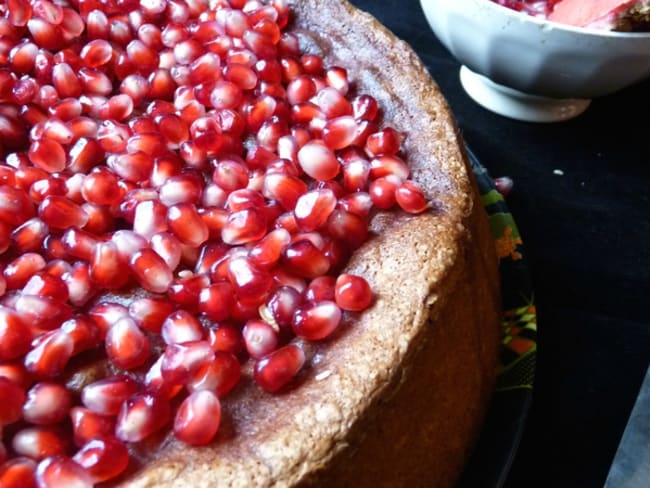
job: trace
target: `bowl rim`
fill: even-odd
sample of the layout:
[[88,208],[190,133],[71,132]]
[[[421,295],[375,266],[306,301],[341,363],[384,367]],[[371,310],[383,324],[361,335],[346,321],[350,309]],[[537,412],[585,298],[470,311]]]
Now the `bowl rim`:
[[[574,26],[523,13],[499,4],[493,0],[468,0],[480,4],[482,8],[491,9],[517,21],[517,22],[530,23],[541,29],[550,29],[590,37],[621,39],[650,39],[650,31],[646,32],[625,32]],[[436,2],[440,0],[419,0],[424,5],[431,2]],[[457,2],[460,0],[442,0]]]

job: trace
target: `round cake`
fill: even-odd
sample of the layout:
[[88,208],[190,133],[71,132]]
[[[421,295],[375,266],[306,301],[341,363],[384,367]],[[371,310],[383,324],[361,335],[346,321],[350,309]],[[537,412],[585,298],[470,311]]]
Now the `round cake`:
[[[167,422],[145,438],[130,442],[128,468],[100,486],[156,487],[273,486],[407,486],[452,487],[457,480],[478,436],[494,386],[499,352],[501,307],[495,246],[455,122],[444,97],[413,50],[370,16],[344,1],[291,0],[288,29],[299,42],[301,54],[321,56],[325,66],[346,70],[350,97],[367,93],[376,99],[381,115],[381,127],[394,127],[401,135],[400,154],[409,166],[408,180],[423,190],[427,208],[409,212],[396,207],[386,210],[372,209],[368,235],[335,275],[362,277],[372,290],[371,305],[344,311],[336,329],[324,338],[297,333],[286,343],[302,358],[300,370],[281,385],[260,387],[261,366],[270,355],[241,354],[241,377],[234,388],[219,397],[217,434],[205,445],[193,447],[179,439]],[[142,362],[132,367],[120,350],[111,357],[111,343],[104,346],[113,364],[84,352],[76,363],[73,357],[63,375],[73,400],[92,410],[91,401],[80,392],[91,382],[126,371],[136,377]],[[66,486],[68,460],[79,446],[49,457],[36,455],[25,466],[37,467],[38,487]],[[80,308],[95,310],[103,304],[122,304],[127,310],[140,297],[157,295],[150,275],[137,276],[148,290],[112,287]],[[12,312],[26,309],[9,291],[2,302],[5,323]],[[9,422],[2,435],[14,437],[12,448],[22,460],[30,450],[15,440],[17,431]],[[251,10],[268,2],[230,2]],[[51,331],[31,344],[36,349],[56,334]],[[123,421],[116,435],[122,441],[130,440]],[[8,477],[10,458],[0,469],[0,481]],[[161,345],[152,340],[151,358],[161,353]],[[211,327],[202,308],[196,310],[207,330]],[[117,320],[105,326],[115,341]],[[277,328],[266,308],[259,316]],[[75,418],[63,427],[77,435]],[[71,458],[82,465],[94,462],[77,455]],[[276,1],[268,3],[281,11],[286,2]],[[0,374],[15,382],[9,371],[0,369]],[[116,281],[122,280],[114,270],[106,272]],[[154,368],[147,349],[146,368]],[[163,337],[167,345],[183,342]],[[151,10],[158,2],[143,2]],[[138,274],[133,259],[130,274]],[[37,412],[31,417],[42,420],[44,414]],[[0,462],[8,455],[0,449]],[[183,300],[174,294],[175,306]],[[0,410],[0,420],[10,415]]]

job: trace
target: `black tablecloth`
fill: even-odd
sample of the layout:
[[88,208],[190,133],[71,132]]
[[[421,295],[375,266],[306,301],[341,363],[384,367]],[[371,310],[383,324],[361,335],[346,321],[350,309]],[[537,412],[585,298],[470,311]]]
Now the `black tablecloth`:
[[524,123],[498,116],[480,107],[465,94],[458,79],[459,63],[451,57],[429,29],[418,0],[353,0],[354,4],[371,13],[418,52],[450,104],[464,138],[493,177],[509,175],[516,185],[506,201],[520,229],[530,265],[538,311],[538,358],[532,404],[523,436],[506,484],[508,488],[537,486],[562,487],[602,487],[650,359],[650,262],[650,138],[650,81],[594,101],[585,113],[570,121],[551,124]]

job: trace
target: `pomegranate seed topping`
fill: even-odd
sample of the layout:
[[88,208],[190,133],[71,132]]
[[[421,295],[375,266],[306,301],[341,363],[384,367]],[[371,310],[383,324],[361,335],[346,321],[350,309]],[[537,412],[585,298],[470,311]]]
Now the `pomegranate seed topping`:
[[298,159],[301,167],[307,175],[319,181],[326,181],[334,178],[339,172],[340,166],[333,152],[324,143],[317,141],[311,141],[303,146],[298,153]]
[[246,304],[259,306],[265,301],[272,285],[272,278],[269,273],[256,267],[249,259],[240,257],[228,260],[227,267],[227,277],[232,285],[236,295],[239,300]]
[[39,487],[56,488],[92,488],[93,482],[91,477],[84,468],[72,460],[63,456],[56,455],[45,459],[38,464],[36,471],[36,480]]
[[300,239],[288,245],[283,254],[283,262],[288,270],[302,277],[313,278],[325,274],[329,269],[330,265],[329,261],[322,251],[308,239]]
[[113,324],[109,329],[106,335],[105,344],[107,355],[111,362],[117,367],[123,369],[133,369],[143,365],[150,355],[150,347],[148,339],[140,329],[132,318],[128,317],[123,317]]
[[214,356],[214,352],[209,342],[201,340],[195,341],[183,342],[182,344],[174,343],[168,345],[162,357],[161,370],[162,376],[167,383],[174,384],[185,384],[199,368],[213,360]]
[[336,279],[332,276],[319,276],[311,281],[303,293],[305,300],[314,303],[327,300],[328,301],[335,301],[335,287]]
[[180,203],[169,207],[167,214],[167,220],[169,228],[179,240],[183,243],[193,247],[198,247],[208,239],[209,235],[209,231],[207,225],[202,219],[194,205],[189,203]]
[[239,362],[235,355],[229,352],[220,351],[216,351],[213,360],[198,368],[187,383],[187,387],[190,392],[205,390],[216,393],[217,396],[221,398],[233,389],[239,382],[241,375],[241,367]]
[[36,488],[35,469],[36,471],[36,462],[26,457],[16,457],[0,465],[0,485],[4,488]]
[[302,367],[305,361],[305,355],[302,349],[298,345],[289,344],[256,361],[254,368],[254,378],[257,384],[267,391],[273,393],[281,389],[291,381],[295,377]]
[[23,190],[4,185],[0,187],[0,219],[10,225],[19,225],[31,218],[35,216],[35,209],[26,192]]
[[79,205],[65,197],[59,196],[47,196],[39,206],[38,210],[39,218],[51,228],[62,229],[66,229],[72,227],[83,227],[88,222],[88,215]]
[[173,305],[166,300],[146,297],[142,297],[135,300],[130,303],[128,310],[129,315],[139,327],[153,333],[160,333],[164,320],[173,312]]
[[127,442],[137,442],[145,438],[164,427],[172,415],[169,402],[165,399],[150,393],[144,393],[142,394],[136,394],[124,402],[119,413],[116,424],[116,437],[121,440]]
[[245,347],[251,357],[256,358],[261,358],[276,349],[278,342],[278,337],[277,330],[269,324],[261,320],[249,320],[245,325],[242,331]]
[[199,341],[203,339],[205,335],[203,327],[196,317],[185,310],[177,310],[168,316],[164,321],[161,327],[161,335],[166,344],[179,344],[192,341]]
[[115,416],[119,413],[123,402],[139,391],[139,384],[128,376],[115,376],[100,380],[85,386],[82,391],[81,396],[82,403],[91,411],[101,415]]
[[125,284],[128,279],[128,274],[123,272],[124,263],[116,244],[113,241],[99,242],[95,247],[93,255],[90,264],[90,277],[94,283],[106,289],[120,288]]
[[27,353],[24,359],[24,363],[27,370],[34,375],[38,377],[43,377],[52,378],[61,374],[66,366],[72,354],[74,346],[72,338],[60,329],[56,329],[40,337],[37,345]]
[[135,253],[130,260],[130,267],[141,286],[147,290],[156,293],[163,293],[168,289],[173,279],[172,272],[163,259],[151,249],[143,249]]
[[267,227],[266,216],[262,210],[255,208],[246,208],[246,209],[230,214],[227,219],[223,227],[221,235],[223,242],[232,245],[242,244],[250,242],[255,242],[261,239],[266,233]]
[[234,302],[234,294],[231,285],[227,282],[224,281],[211,284],[207,287],[203,288],[200,292],[198,300],[198,310],[209,319],[216,322],[227,319],[230,315],[231,309]]
[[86,444],[89,440],[100,438],[104,438],[113,434],[115,426],[115,420],[113,416],[102,415],[83,407],[75,407],[70,410],[70,415],[74,436],[74,442],[76,446],[80,447]]
[[129,461],[129,454],[126,445],[113,437],[103,437],[98,439],[93,439],[87,442],[74,456],[72,460],[81,466],[91,476],[94,483],[105,481],[115,478],[127,468]]
[[100,331],[95,322],[91,318],[82,315],[78,315],[62,323],[60,328],[73,339],[73,356],[81,352],[98,346],[100,342]]
[[184,442],[191,445],[204,445],[209,443],[215,435],[219,427],[221,419],[221,409],[218,397],[212,392],[208,390],[200,390],[191,393],[183,402],[178,409],[174,422],[174,432],[175,436]]
[[341,310],[336,303],[329,301],[323,301],[298,308],[295,313],[292,322],[293,329],[296,334],[309,340],[320,340],[330,335],[339,326],[341,318]]
[[63,385],[57,383],[43,382],[34,385],[27,393],[27,397],[23,407],[23,418],[28,422],[40,425],[48,425],[57,423],[68,416],[72,403],[72,399],[69,392]]
[[17,384],[11,381],[4,376],[0,376],[0,394],[3,399],[2,403],[0,405],[0,427],[13,423],[20,419],[22,415],[22,409],[26,398],[25,391]]
[[[0,359],[2,361],[16,358],[24,354],[30,349],[31,335],[30,327],[24,322],[19,314],[13,310],[4,306],[0,306]],[[4,423],[0,419],[0,424]],[[6,395],[2,398],[8,398]]]
[[67,448],[67,444],[63,438],[61,433],[46,427],[29,427],[21,430],[16,433],[13,438],[12,443],[13,450],[19,455],[28,457],[37,461],[39,461],[50,456],[54,456],[64,454]]
[[416,214],[424,212],[428,207],[428,203],[422,189],[415,183],[411,181],[404,181],[395,191],[395,198],[399,206],[405,211],[409,213]]

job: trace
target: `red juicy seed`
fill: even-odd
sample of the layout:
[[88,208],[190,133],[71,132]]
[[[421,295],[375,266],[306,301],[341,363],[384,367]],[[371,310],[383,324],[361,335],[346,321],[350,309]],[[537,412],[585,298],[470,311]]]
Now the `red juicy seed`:
[[36,488],[35,472],[36,466],[36,462],[26,457],[16,457],[0,465],[0,485],[4,488]]
[[17,312],[22,315],[24,320],[34,327],[41,329],[51,330],[57,327],[64,321],[71,317],[72,313],[70,307],[66,304],[48,296],[44,296],[20,294],[14,303],[14,307]]
[[96,236],[84,230],[75,228],[72,228],[65,231],[61,237],[61,242],[66,252],[71,256],[76,257],[85,261],[91,261],[96,247],[100,241]]
[[333,152],[324,143],[317,141],[311,141],[303,146],[298,153],[298,158],[300,165],[306,174],[319,181],[326,181],[335,177],[340,170],[340,166]]
[[0,376],[0,395],[3,400],[0,404],[0,426],[10,425],[20,419],[22,415],[22,407],[26,398],[25,391],[17,384],[4,377]]
[[167,232],[162,232],[153,235],[150,240],[151,247],[166,263],[170,270],[174,271],[178,266],[181,260],[182,254],[182,244],[176,236]]
[[116,437],[121,440],[127,442],[136,442],[145,438],[164,427],[171,416],[171,411],[170,406],[167,400],[149,393],[145,393],[136,395],[130,398],[123,404],[117,419],[116,428]]
[[205,335],[203,327],[196,317],[185,310],[177,310],[168,316],[164,321],[161,328],[161,335],[166,344],[182,343],[192,341],[199,341],[203,339]]
[[61,34],[61,30],[56,26],[42,19],[33,17],[27,23],[27,27],[35,43],[41,47],[53,51],[57,51],[63,47],[63,40]]
[[236,212],[230,214],[227,219],[223,227],[221,237],[224,242],[231,245],[235,245],[258,241],[266,234],[267,227],[266,216],[262,210],[255,208],[246,208],[246,209]]
[[240,328],[228,323],[224,323],[210,329],[209,332],[209,341],[213,349],[217,352],[225,352],[234,354],[238,354],[244,347]]
[[70,417],[71,419],[75,445],[81,447],[89,441],[93,439],[104,438],[113,434],[115,426],[115,420],[113,416],[102,415],[83,407],[73,407],[70,411]]
[[25,389],[29,387],[34,381],[21,363],[15,362],[4,362],[0,364],[0,378],[4,377],[5,378]]
[[32,275],[43,269],[46,264],[44,258],[39,254],[32,252],[28,252],[18,257],[7,264],[3,272],[3,276],[6,281],[7,289],[17,289],[21,288],[25,285]]
[[116,175],[105,167],[99,167],[90,172],[84,179],[81,191],[84,198],[87,202],[97,205],[112,205],[120,202],[121,192],[118,183],[118,179]]
[[[6,307],[0,306],[0,360],[4,361],[8,359],[16,358],[26,353],[30,349],[31,335],[31,331],[29,327],[15,311]],[[0,420],[0,424],[4,423]]]
[[242,331],[242,335],[246,349],[251,357],[258,359],[268,354],[277,348],[278,341],[278,333],[271,325],[261,320],[249,320],[245,325]]
[[327,69],[325,73],[325,80],[328,86],[334,88],[343,95],[347,95],[349,88],[349,83],[347,75],[347,71],[343,68],[338,66],[334,66]]
[[368,229],[366,221],[362,218],[354,214],[336,208],[328,220],[327,229],[330,236],[346,243],[354,249],[358,248],[368,238]]
[[383,155],[385,156],[380,156],[371,160],[371,179],[375,179],[391,175],[397,176],[402,179],[407,179],[410,175],[410,171],[407,165],[401,158],[391,155]]
[[302,231],[311,231],[320,227],[326,222],[336,205],[336,198],[333,192],[328,189],[310,191],[299,197],[296,204],[294,212],[296,217],[296,221]]
[[133,319],[139,327],[150,332],[156,333],[160,333],[163,322],[172,312],[174,307],[167,300],[146,297],[142,297],[132,301],[129,305],[128,313]]
[[182,390],[183,386],[182,384],[173,384],[167,381],[163,378],[161,369],[163,358],[161,354],[149,369],[146,374],[144,380],[144,385],[146,390],[167,399],[172,399]]
[[150,249],[144,249],[134,254],[129,263],[134,275],[142,287],[154,293],[163,293],[168,289],[173,279],[172,272],[162,258]]
[[277,325],[284,328],[290,327],[294,312],[303,300],[300,294],[295,288],[288,286],[280,286],[274,293],[268,301],[266,305],[267,308]]
[[142,331],[138,327],[134,320],[129,317],[123,317],[113,324],[109,329],[106,335],[105,344],[107,355],[110,361],[117,367],[123,369],[133,369],[143,365],[150,355],[150,348],[149,341]]
[[103,149],[108,152],[117,153],[124,151],[126,148],[127,141],[131,134],[128,126],[112,121],[103,121],[99,127],[97,133],[97,140],[102,148]]
[[89,267],[87,263],[78,262],[74,265],[71,271],[63,275],[62,277],[66,283],[69,293],[69,301],[74,306],[83,306],[95,295],[96,291],[95,287],[93,287],[89,274]]
[[127,95],[133,100],[133,105],[138,106],[149,94],[151,89],[151,85],[148,79],[139,74],[130,74],[122,80],[120,87],[120,93]]
[[56,488],[92,488],[93,484],[93,480],[83,467],[72,460],[63,456],[53,456],[45,459],[38,464],[36,471],[36,479],[39,487]]
[[30,218],[34,217],[35,213],[34,207],[25,191],[4,185],[0,187],[0,219],[9,224],[17,226],[23,223]]
[[194,173],[184,173],[179,175],[173,176],[163,183],[160,189],[160,201],[165,205],[170,206],[181,203],[189,203],[194,204],[198,203],[201,196],[203,184],[201,180]]
[[61,6],[47,0],[36,0],[32,3],[34,16],[41,18],[52,24],[57,25],[61,23],[63,19],[63,12]]
[[429,206],[425,196],[421,188],[415,183],[411,181],[404,181],[395,191],[395,198],[399,206],[405,211],[409,213],[416,214],[424,212]]
[[68,416],[72,403],[72,399],[70,394],[63,384],[56,383],[42,382],[34,385],[27,393],[27,397],[23,407],[23,419],[33,424],[44,425],[56,424]]
[[258,191],[250,189],[238,189],[240,190],[235,190],[228,194],[225,204],[225,208],[231,212],[235,212],[250,208],[261,208],[265,206],[266,202],[262,194]]
[[254,367],[254,378],[257,384],[267,391],[272,393],[281,389],[291,381],[298,373],[302,367],[305,361],[305,355],[302,349],[298,346],[291,344],[278,349],[267,356],[256,361]]
[[155,198],[155,192],[151,191],[143,191],[142,194],[147,200],[136,204],[133,220],[133,231],[147,239],[151,239],[154,234],[167,231],[168,227],[167,222],[167,208]]
[[342,274],[336,279],[335,298],[336,302],[339,307],[344,310],[357,311],[362,311],[369,307],[372,301],[372,293],[369,285],[365,279],[358,276],[347,274]]
[[307,288],[304,292],[304,296],[305,300],[314,303],[327,300],[328,301],[335,301],[335,288],[336,278],[332,276],[321,276],[313,279],[309,284]]
[[95,483],[109,480],[115,478],[127,468],[129,461],[129,453],[125,444],[112,437],[103,437],[100,439],[93,439],[86,443],[73,457],[73,461],[82,466],[92,478]]
[[394,175],[389,175],[387,176],[378,178],[370,183],[368,191],[373,204],[378,208],[383,209],[389,209],[395,205],[396,201],[395,191],[400,187],[402,180],[398,177]]
[[367,139],[365,148],[367,153],[373,156],[394,155],[398,152],[401,144],[400,136],[394,129],[390,128],[385,129],[370,135]]
[[81,352],[95,347],[100,344],[100,331],[97,325],[90,317],[79,315],[65,321],[61,325],[61,329],[73,339],[73,356]]
[[47,196],[39,206],[38,213],[41,220],[46,224],[52,228],[61,229],[66,229],[72,227],[82,227],[88,222],[88,216],[79,205],[64,197],[60,196]]
[[60,432],[54,430],[47,427],[30,427],[18,431],[14,436],[12,442],[12,446],[17,455],[28,457],[37,461],[41,460],[50,456],[64,454],[67,448],[67,444]]
[[241,377],[241,367],[239,362],[235,355],[229,352],[217,351],[213,360],[205,364],[196,370],[187,384],[187,387],[190,392],[194,392],[207,390],[214,393],[220,398],[227,394],[238,384]]
[[128,43],[126,47],[126,52],[129,59],[142,73],[150,73],[158,66],[159,58],[158,54],[141,41],[136,39]]
[[161,364],[161,371],[163,379],[170,384],[186,384],[197,370],[214,359],[214,352],[209,342],[204,340],[168,344],[164,352]]
[[68,289],[63,279],[44,271],[35,274],[30,278],[22,289],[22,293],[26,295],[38,295],[50,297],[61,302],[66,302],[69,297]]
[[249,251],[249,257],[255,265],[267,269],[273,267],[280,259],[283,252],[290,243],[291,237],[288,231],[282,227],[271,231]]
[[263,188],[262,192],[267,199],[278,201],[285,210],[293,210],[299,197],[306,192],[308,188],[305,182],[295,176],[272,172],[264,178]]
[[221,419],[221,410],[220,403],[217,396],[213,392],[206,390],[202,390],[191,393],[183,402],[180,406],[176,414],[173,428],[175,436],[184,442],[191,445],[204,445],[209,443],[215,435],[219,427]]
[[330,335],[338,328],[341,320],[341,310],[334,302],[328,301],[322,301],[317,303],[308,305],[297,309],[292,320],[292,326],[295,334],[312,341],[324,339]]
[[211,283],[207,275],[194,275],[190,272],[186,272],[187,276],[184,274],[173,281],[166,295],[172,300],[186,310],[193,312],[198,307],[199,293]]
[[36,181],[30,188],[30,196],[35,203],[41,203],[46,197],[51,195],[56,196],[64,196],[69,192],[64,178],[52,175],[46,179]]
[[40,337],[38,345],[28,352],[24,359],[24,363],[27,370],[34,375],[38,377],[42,377],[53,378],[61,374],[65,368],[72,354],[74,345],[71,337],[61,330],[57,329],[50,332]]
[[272,278],[269,273],[258,268],[247,258],[237,257],[228,261],[227,268],[227,276],[233,287],[237,298],[243,303],[252,305],[257,304],[258,306],[265,301],[272,285]]
[[114,155],[110,156],[107,160],[107,165],[112,171],[125,180],[136,183],[146,181],[150,175],[154,162],[153,158],[149,155],[143,152],[137,152],[128,154]]
[[90,277],[94,283],[106,289],[112,289],[119,288],[127,282],[128,278],[128,274],[124,272],[124,262],[115,243],[111,241],[99,242],[95,247],[90,266]]
[[325,115],[329,119],[346,115],[353,115],[353,111],[351,103],[337,90],[335,88],[325,87],[320,90],[311,100]]
[[35,58],[38,52],[38,46],[31,42],[27,41],[17,45],[10,51],[10,62],[14,72],[17,73],[26,74],[30,72],[34,66]]
[[315,246],[312,242],[306,239],[301,239],[289,245],[283,253],[283,262],[288,270],[300,276],[312,278],[325,274],[328,270],[330,266],[329,261],[322,251]]
[[45,170],[50,173],[62,171],[65,167],[66,163],[66,154],[61,144],[51,139],[42,139],[32,143],[28,153],[30,161],[36,166]]
[[113,54],[113,50],[111,44],[105,40],[96,39],[98,40],[93,40],[86,44],[81,50],[80,55],[85,65],[91,68],[95,68],[104,65],[110,61]]
[[84,387],[81,394],[81,400],[85,407],[94,412],[101,415],[115,416],[120,412],[123,402],[138,392],[139,386],[136,381],[126,376],[113,376],[92,383]]
[[221,160],[216,166],[212,175],[212,181],[224,190],[229,191],[245,188],[249,182],[249,175],[245,166],[237,161],[227,160]]
[[170,229],[179,239],[183,243],[193,247],[198,247],[209,238],[207,226],[198,213],[194,205],[187,203],[180,203],[170,207],[167,214],[167,221]]
[[82,93],[83,89],[80,81],[75,73],[74,69],[68,63],[58,63],[60,64],[55,64],[52,70],[52,82],[57,91],[58,95],[62,98],[78,98]]
[[20,27],[25,26],[31,17],[33,10],[29,0],[7,0],[7,18],[11,25]]
[[375,120],[378,114],[378,105],[375,99],[369,95],[363,94],[354,98],[352,102],[353,112],[355,119],[359,119],[371,121]]

